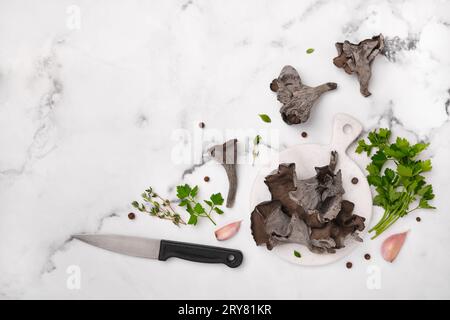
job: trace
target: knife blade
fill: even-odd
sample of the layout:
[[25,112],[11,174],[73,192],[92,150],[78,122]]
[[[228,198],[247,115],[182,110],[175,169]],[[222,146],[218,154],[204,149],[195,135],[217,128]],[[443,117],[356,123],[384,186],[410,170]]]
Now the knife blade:
[[156,259],[161,261],[165,261],[170,258],[173,257],[196,262],[209,263],[222,263],[232,268],[235,268],[242,264],[243,256],[241,251],[233,249],[198,244],[158,239],[154,239],[139,237],[109,234],[78,234],[71,236],[74,238],[89,244],[93,246],[121,254],[131,256],[150,259]]

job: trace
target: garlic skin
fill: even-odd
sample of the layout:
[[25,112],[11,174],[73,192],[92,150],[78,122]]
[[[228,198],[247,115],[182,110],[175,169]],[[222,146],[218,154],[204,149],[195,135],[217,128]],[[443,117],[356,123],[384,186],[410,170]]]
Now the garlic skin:
[[242,220],[238,220],[240,221],[233,222],[224,226],[220,228],[215,231],[215,235],[217,240],[222,241],[226,240],[232,237],[239,231],[241,223]]
[[396,234],[390,236],[383,241],[381,248],[381,253],[383,258],[387,261],[392,263],[396,258],[400,251],[403,245],[407,235],[408,231],[405,232]]

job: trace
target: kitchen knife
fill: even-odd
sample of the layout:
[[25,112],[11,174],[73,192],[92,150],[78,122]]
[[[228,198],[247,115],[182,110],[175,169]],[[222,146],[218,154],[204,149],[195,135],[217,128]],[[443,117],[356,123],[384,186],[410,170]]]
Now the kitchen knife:
[[77,234],[72,236],[74,238],[94,246],[114,252],[126,255],[163,261],[173,257],[179,258],[196,262],[209,263],[222,263],[232,268],[238,267],[242,263],[243,255],[241,251],[232,249],[167,240],[163,240],[129,236],[105,234]]

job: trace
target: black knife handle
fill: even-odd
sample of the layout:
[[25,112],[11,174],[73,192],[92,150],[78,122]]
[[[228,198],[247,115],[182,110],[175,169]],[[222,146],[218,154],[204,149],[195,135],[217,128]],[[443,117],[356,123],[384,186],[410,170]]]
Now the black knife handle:
[[196,262],[209,263],[223,263],[232,268],[238,267],[243,262],[243,256],[242,251],[225,248],[204,245],[165,240],[161,240],[160,243],[159,260],[164,261],[169,258],[174,257]]

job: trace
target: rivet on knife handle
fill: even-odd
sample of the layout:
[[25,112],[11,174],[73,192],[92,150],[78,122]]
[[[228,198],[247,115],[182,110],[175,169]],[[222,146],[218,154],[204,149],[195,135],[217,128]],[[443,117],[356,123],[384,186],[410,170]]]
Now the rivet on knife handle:
[[241,251],[232,249],[211,246],[196,244],[173,241],[165,240],[161,240],[158,260],[164,261],[169,258],[174,257],[195,262],[210,263],[222,263],[232,268],[238,267],[242,263],[243,255]]

